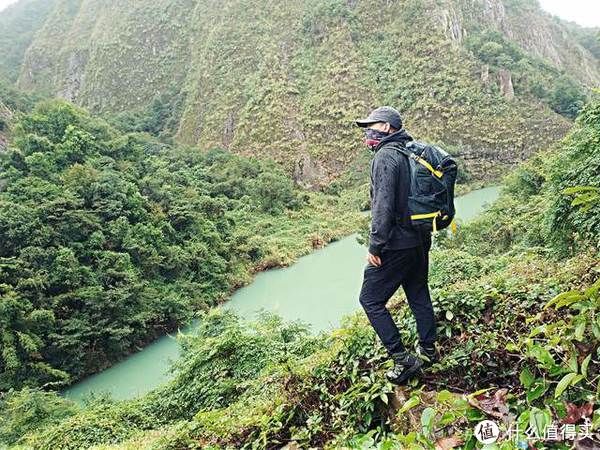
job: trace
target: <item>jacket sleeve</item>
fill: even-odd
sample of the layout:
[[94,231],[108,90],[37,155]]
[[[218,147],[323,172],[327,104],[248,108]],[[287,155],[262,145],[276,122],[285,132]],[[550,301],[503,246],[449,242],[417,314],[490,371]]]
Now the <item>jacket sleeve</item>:
[[371,177],[371,211],[372,217],[369,248],[369,253],[376,256],[380,256],[382,250],[390,236],[392,229],[396,222],[395,211],[398,177],[398,164],[397,159],[392,156],[389,149],[381,149],[375,156],[372,164]]

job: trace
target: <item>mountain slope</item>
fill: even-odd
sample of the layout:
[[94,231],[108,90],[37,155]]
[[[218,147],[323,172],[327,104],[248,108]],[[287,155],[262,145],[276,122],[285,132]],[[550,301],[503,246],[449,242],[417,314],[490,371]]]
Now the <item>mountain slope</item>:
[[[176,135],[179,140],[205,148],[224,147],[238,153],[273,157],[305,185],[321,184],[345,171],[363,150],[360,133],[352,126],[352,119],[365,114],[369,108],[382,103],[394,104],[405,113],[407,127],[416,137],[439,142],[466,159],[468,168],[479,177],[502,173],[506,165],[523,158],[563,136],[570,123],[550,109],[565,101],[552,89],[562,75],[579,103],[582,87],[597,85],[600,75],[597,58],[564,25],[545,14],[531,0],[389,1],[302,1],[231,0],[223,3],[205,0],[161,0],[142,5],[133,1],[59,0],[25,55],[19,79],[20,87],[53,92],[86,107],[107,114],[133,112],[155,123],[150,131]],[[498,54],[488,55],[490,38]],[[482,37],[477,45],[470,41],[471,36]]]
[[[600,425],[600,319],[600,266],[598,256],[600,181],[597,176],[597,144],[600,138],[600,100],[588,104],[570,135],[551,152],[542,152],[508,177],[501,199],[480,217],[461,228],[459,233],[433,250],[430,279],[441,360],[423,374],[420,381],[397,389],[383,377],[391,362],[362,312],[347,318],[340,329],[314,337],[300,323],[287,323],[268,315],[257,323],[241,320],[220,308],[201,317],[195,332],[181,337],[182,351],[171,381],[140,398],[114,402],[101,397],[81,408],[56,395],[28,390],[10,392],[0,404],[0,441],[17,448],[60,449],[280,449],[489,449],[542,448],[547,449],[596,448],[589,432],[596,436]],[[417,333],[408,303],[398,294],[390,306],[405,343],[417,343]],[[503,430],[496,444],[483,446],[474,435],[475,425],[486,418],[497,423]],[[545,439],[549,424],[570,425],[573,432],[553,440]],[[36,414],[22,414],[35,407]],[[591,184],[586,190],[573,187]]]
[[17,3],[6,8],[0,15],[0,60],[0,78],[6,78],[14,82],[18,77],[20,68],[24,57],[24,54],[30,45],[36,32],[44,23],[48,15],[54,6],[56,2],[55,0],[22,0]]

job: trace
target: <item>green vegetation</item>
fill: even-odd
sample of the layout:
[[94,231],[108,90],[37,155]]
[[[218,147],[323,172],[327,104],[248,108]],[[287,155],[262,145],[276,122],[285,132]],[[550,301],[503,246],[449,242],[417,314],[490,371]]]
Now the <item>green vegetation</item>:
[[159,335],[189,321],[194,312],[216,305],[234,288],[248,282],[253,271],[290,263],[294,258],[311,250],[314,242],[324,243],[353,231],[359,218],[358,209],[343,206],[350,198],[298,193],[279,167],[271,162],[246,159],[218,149],[203,154],[194,149],[163,145],[142,134],[123,134],[67,103],[56,101],[40,104],[32,113],[21,117],[13,127],[11,147],[1,155],[0,228],[0,281],[2,338],[0,342],[0,389],[60,385],[101,369]]
[[17,4],[9,6],[8,8],[0,13],[0,63],[0,78],[6,78],[12,82],[16,81],[19,75],[24,56],[34,38],[35,33],[41,28],[49,14],[56,4],[56,0],[21,0]]
[[[80,0],[23,0],[0,14],[0,448],[85,449],[279,448],[294,442],[303,448],[408,449],[481,448],[472,433],[474,424],[486,417],[498,421],[504,434],[511,424],[540,433],[551,421],[600,430],[600,177],[600,99],[586,90],[600,80],[598,32],[544,17],[536,0],[492,0],[486,9],[471,1],[408,0],[364,2],[332,0],[291,1],[276,7],[263,0],[231,0],[214,7],[189,0],[87,2]],[[504,174],[514,162],[536,155],[507,177],[502,198],[477,220],[460,228],[458,235],[439,234],[432,256],[431,284],[443,358],[421,381],[397,390],[383,376],[390,363],[362,313],[347,318],[339,331],[314,336],[305,325],[266,315],[251,323],[215,307],[260,270],[288,265],[301,255],[365,226],[367,157],[353,120],[378,103],[401,108],[411,135],[446,147],[461,163],[459,193]],[[79,406],[56,394],[59,389],[105,367],[195,318],[200,326],[181,340],[182,358],[174,366],[172,380],[140,398],[120,402],[100,395]],[[399,294],[392,307],[406,342],[416,342],[416,329],[406,303]],[[510,70],[516,98],[502,96],[498,83],[500,69]],[[103,115],[100,119],[66,101],[37,102],[47,93],[57,94]],[[298,182],[320,188],[321,192],[299,190],[289,177],[293,172]],[[568,444],[537,443],[536,448],[567,449]],[[487,450],[515,448],[506,438]]]
[[532,96],[546,103],[556,112],[570,118],[575,118],[585,103],[587,95],[583,87],[569,75],[562,73],[548,62],[531,56],[514,43],[509,41],[504,35],[496,31],[482,31],[470,34],[465,45],[484,63],[488,64],[494,74],[501,69],[506,69],[511,71],[516,94]]
[[[477,2],[455,2],[450,9],[434,0],[379,0],[375,3],[315,0],[283,3],[277,9],[263,0],[231,0],[217,8],[188,0],[158,0],[144,6],[125,0],[115,4],[58,0],[23,59],[19,87],[55,93],[109,118],[110,123],[125,131],[144,131],[165,139],[169,137],[207,149],[224,147],[238,154],[272,158],[306,184],[322,188],[353,165],[362,148],[351,121],[379,103],[390,103],[403,110],[408,128],[416,137],[457,149],[474,180],[489,181],[504,173],[507,167],[564,136],[570,125],[565,117],[574,117],[586,95],[583,86],[600,79],[597,60],[578,43],[574,30],[548,20],[534,1],[506,1],[505,17],[496,18],[514,31],[511,40],[492,33],[500,24],[479,19],[486,9]],[[452,16],[467,37],[486,36],[484,56],[511,67],[517,98],[510,102],[499,94],[497,75],[482,83],[479,44],[474,56],[463,43],[449,38],[448,16]],[[540,44],[524,32],[523,11],[542,36],[552,36]],[[533,56],[547,48],[561,60],[545,62]],[[568,69],[560,86],[553,87],[559,65]],[[303,165],[314,170],[298,170]]]
[[[114,402],[100,397],[81,410],[55,396],[38,408],[39,428],[15,414],[15,405],[39,402],[39,394],[31,391],[15,391],[4,397],[0,435],[8,442],[41,449],[98,447],[103,448],[275,448],[294,441],[303,447],[322,447],[434,449],[436,443],[469,449],[480,447],[472,434],[474,424],[486,417],[497,420],[504,432],[518,422],[523,441],[525,429],[540,431],[553,420],[580,427],[586,417],[597,431],[600,426],[598,408],[600,349],[600,267],[598,263],[598,189],[596,148],[600,138],[600,99],[586,106],[572,132],[554,151],[541,153],[510,176],[502,197],[482,218],[464,226],[456,237],[441,236],[433,255],[431,283],[440,333],[439,344],[444,358],[421,382],[404,389],[395,389],[382,377],[388,363],[384,351],[361,313],[349,318],[339,331],[312,337],[299,324],[285,324],[270,315],[249,326],[227,313],[213,311],[203,316],[199,333],[183,338],[183,358],[176,366],[174,380],[138,400]],[[407,343],[415,341],[416,333],[407,305],[398,297],[393,308]],[[513,449],[515,444],[503,438],[494,449]],[[567,448],[562,444],[545,444],[546,448]]]

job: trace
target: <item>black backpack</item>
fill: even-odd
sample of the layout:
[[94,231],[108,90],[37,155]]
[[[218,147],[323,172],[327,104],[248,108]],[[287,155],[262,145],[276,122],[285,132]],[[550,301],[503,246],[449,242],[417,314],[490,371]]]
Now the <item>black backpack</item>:
[[455,229],[453,220],[455,215],[454,198],[454,188],[457,176],[457,165],[455,161],[448,153],[436,146],[430,145],[416,141],[411,141],[406,144],[406,148],[399,146],[395,147],[408,158],[410,164],[411,180],[408,202],[408,209],[409,223],[415,228],[421,231],[435,232],[451,225]]

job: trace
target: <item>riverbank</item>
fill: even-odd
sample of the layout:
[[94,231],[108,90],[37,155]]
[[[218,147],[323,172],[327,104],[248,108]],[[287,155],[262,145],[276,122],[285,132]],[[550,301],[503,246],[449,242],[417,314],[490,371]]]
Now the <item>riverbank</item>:
[[[327,210],[298,211],[290,229],[280,229],[281,235],[273,228],[272,239],[289,249],[291,245],[290,240],[297,225],[298,232],[294,238],[298,255],[306,249],[308,256],[301,256],[295,263],[284,268],[279,267],[256,274],[251,283],[234,292],[228,300],[220,303],[227,309],[246,319],[256,317],[256,311],[262,310],[280,315],[285,320],[294,321],[299,320],[309,325],[313,332],[332,330],[339,326],[343,317],[357,311],[358,305],[356,300],[362,279],[362,271],[364,267],[365,248],[358,244],[355,233],[310,252],[308,240],[301,241],[297,236],[310,236],[310,232],[315,229],[312,221],[334,211],[330,204]],[[179,354],[179,346],[175,339],[165,335],[142,351],[132,355],[103,372],[92,376],[66,390],[67,397],[81,401],[91,392],[108,392],[116,399],[125,399],[140,395],[169,380],[167,369]],[[457,220],[463,223],[475,218],[487,204],[492,203],[499,193],[500,187],[487,187],[456,199]],[[340,213],[328,227],[326,222],[321,223],[321,230],[334,230],[331,225],[341,219],[346,226],[355,226]],[[195,326],[183,327],[183,333],[193,333]],[[323,236],[336,237],[331,231]],[[358,221],[362,224],[365,219],[361,214]],[[356,213],[348,213],[349,218],[354,217]],[[321,209],[325,206],[319,203]]]

